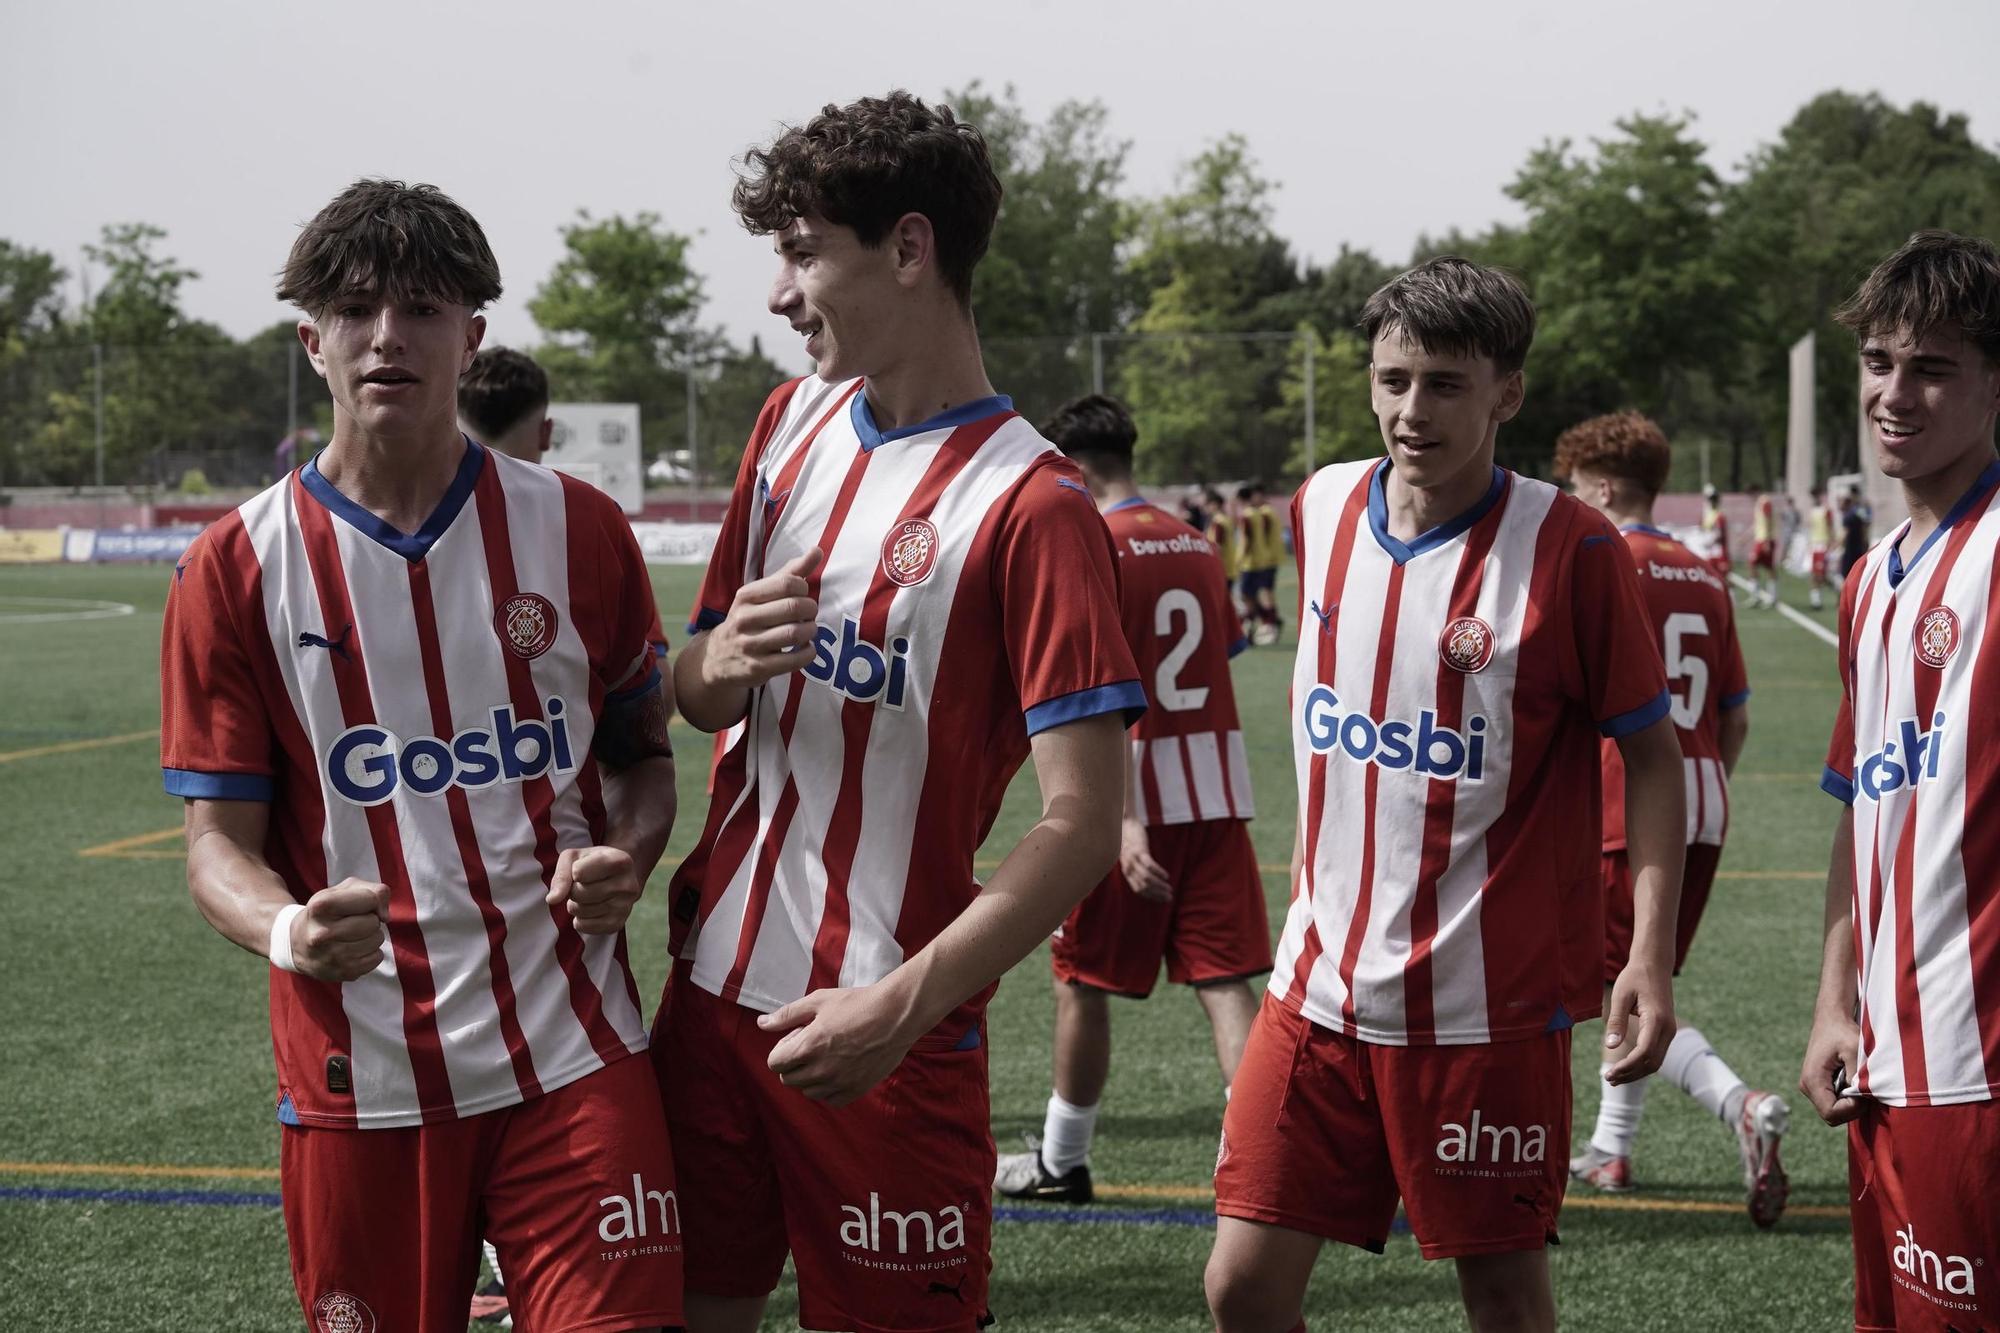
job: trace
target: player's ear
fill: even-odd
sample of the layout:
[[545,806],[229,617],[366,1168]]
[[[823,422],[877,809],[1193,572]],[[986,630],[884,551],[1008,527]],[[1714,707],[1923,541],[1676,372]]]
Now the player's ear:
[[898,284],[906,288],[913,288],[926,271],[932,268],[935,255],[935,233],[930,218],[920,213],[911,212],[899,218],[887,239]]
[[1522,370],[1518,369],[1506,375],[1501,387],[1501,394],[1494,413],[1495,423],[1505,423],[1518,414],[1525,400],[1525,376]]
[[467,322],[465,343],[462,351],[460,376],[469,370],[482,342],[486,327],[486,321],[483,315],[473,314]]
[[544,454],[550,449],[554,422],[552,418],[544,416],[539,429],[538,454]]
[[316,373],[324,380],[327,376],[327,370],[321,348],[320,335],[314,320],[302,318],[298,322],[296,329],[297,335]]

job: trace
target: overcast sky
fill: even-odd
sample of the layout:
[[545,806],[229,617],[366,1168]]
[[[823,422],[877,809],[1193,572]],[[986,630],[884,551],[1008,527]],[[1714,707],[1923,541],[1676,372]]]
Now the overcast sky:
[[1243,132],[1277,192],[1276,225],[1305,257],[1328,258],[1345,242],[1404,259],[1417,235],[1514,216],[1500,190],[1539,141],[1604,135],[1625,112],[1690,110],[1725,175],[1819,90],[1874,90],[1900,105],[1919,98],[1968,115],[1980,141],[2000,142],[2000,6],[1991,0],[1613,3],[1410,0],[1377,4],[1148,1],[897,5],[613,3],[350,4],[0,0],[0,237],[55,252],[76,278],[80,248],[105,222],[144,220],[168,229],[164,251],[199,271],[185,306],[241,337],[291,313],[270,292],[296,226],[356,176],[385,176],[438,183],[482,220],[508,289],[491,314],[489,341],[535,342],[525,303],[561,253],[558,228],[583,207],[600,216],[649,210],[695,238],[691,258],[706,280],[706,319],[804,369],[793,335],[763,309],[771,263],[768,242],[741,232],[727,206],[734,157],[825,104],[903,86],[928,97],[974,80],[1014,87],[1032,116],[1070,98],[1103,100],[1115,134],[1131,141],[1128,192],[1168,189],[1180,164],[1222,133]]

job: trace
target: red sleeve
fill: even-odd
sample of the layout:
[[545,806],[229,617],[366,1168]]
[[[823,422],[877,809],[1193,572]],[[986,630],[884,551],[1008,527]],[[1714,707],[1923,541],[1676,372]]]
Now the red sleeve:
[[1856,562],[1843,586],[1838,616],[1837,670],[1842,687],[1840,701],[1831,735],[1820,785],[1827,792],[1846,804],[1853,804],[1855,745],[1853,710],[1853,668],[1852,633],[1861,573],[1866,567],[1866,560]]
[[1118,577],[1111,537],[1074,464],[1056,454],[1032,467],[1019,484],[995,535],[994,591],[1001,610],[1005,647],[1029,735],[1106,712],[1121,711],[1128,726],[1144,712],[1147,701],[1121,624]]
[[1725,593],[1722,597],[1724,632],[1719,661],[1720,675],[1718,709],[1725,711],[1740,707],[1749,699],[1752,694],[1733,610],[1733,600]]
[[1600,515],[1586,510],[1570,531],[1571,598],[1569,610],[1580,674],[1581,697],[1603,735],[1614,739],[1643,729],[1668,714],[1670,703],[1661,655],[1629,549],[1612,525]]
[[262,615],[262,607],[244,607],[231,593],[232,559],[254,563],[252,552],[225,550],[217,534],[241,527],[234,514],[203,533],[177,565],[164,616],[161,655],[161,760],[165,789],[172,795],[198,799],[271,800],[274,792],[275,757],[270,719],[255,679],[240,617],[246,613]]
[[744,579],[753,527],[761,527],[754,510],[765,498],[759,494],[759,462],[801,380],[792,380],[774,390],[760,412],[742,458],[718,539],[689,619],[687,632],[694,634],[714,628],[725,617]]
[[608,624],[607,650],[598,674],[609,695],[630,694],[650,687],[658,675],[656,651],[664,652],[664,640],[649,574],[642,553],[626,519],[614,504],[607,504],[601,527],[607,542],[601,569],[601,597]]

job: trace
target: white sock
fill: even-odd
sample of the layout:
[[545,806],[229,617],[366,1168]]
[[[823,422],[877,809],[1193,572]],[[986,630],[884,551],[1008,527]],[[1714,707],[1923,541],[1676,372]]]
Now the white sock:
[[486,1262],[489,1267],[496,1282],[503,1282],[500,1265],[494,1245],[489,1241],[482,1241],[482,1248]]
[[1699,1030],[1683,1024],[1673,1038],[1661,1069],[1662,1075],[1726,1124],[1733,1124],[1748,1090],[1742,1079],[1722,1060]]
[[1613,1086],[1603,1076],[1612,1066],[1606,1065],[1600,1069],[1600,1104],[1596,1126],[1589,1144],[1599,1152],[1614,1157],[1631,1157],[1641,1119],[1650,1078]]
[[1046,1110],[1041,1152],[1044,1168],[1059,1177],[1088,1161],[1099,1105],[1080,1107],[1069,1103],[1053,1091]]

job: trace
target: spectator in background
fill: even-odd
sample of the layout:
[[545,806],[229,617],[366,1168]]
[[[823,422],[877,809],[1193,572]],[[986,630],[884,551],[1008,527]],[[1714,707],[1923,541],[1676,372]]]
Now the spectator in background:
[[499,452],[530,463],[540,463],[551,442],[553,422],[548,415],[549,391],[546,373],[529,355],[514,349],[497,347],[480,351],[469,370],[460,379],[458,389],[458,416],[461,430],[475,440]]
[[1190,487],[1183,497],[1181,505],[1181,516],[1188,526],[1200,533],[1205,533],[1207,527],[1208,513],[1203,503],[1203,492],[1198,488]]
[[1849,489],[1844,493],[1841,503],[1841,525],[1843,537],[1841,572],[1843,581],[1851,568],[1864,557],[1869,546],[1872,514],[1856,489]]

